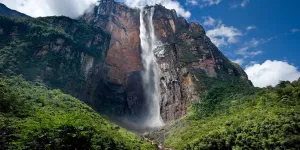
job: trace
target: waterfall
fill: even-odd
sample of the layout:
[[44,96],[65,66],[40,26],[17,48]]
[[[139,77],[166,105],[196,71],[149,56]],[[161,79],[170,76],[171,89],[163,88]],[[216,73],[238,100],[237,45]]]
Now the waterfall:
[[158,66],[156,60],[155,54],[154,54],[156,49],[160,46],[161,46],[161,42],[157,40],[156,36],[155,35],[155,31],[153,25],[153,19],[154,7],[149,8],[151,9],[146,8],[148,9],[141,8],[140,17],[140,36],[142,52],[142,61],[144,69],[142,72],[143,85],[144,93],[149,110],[148,115],[147,114],[145,125],[149,127],[158,127],[163,125],[164,124],[160,115],[160,92],[159,79]]

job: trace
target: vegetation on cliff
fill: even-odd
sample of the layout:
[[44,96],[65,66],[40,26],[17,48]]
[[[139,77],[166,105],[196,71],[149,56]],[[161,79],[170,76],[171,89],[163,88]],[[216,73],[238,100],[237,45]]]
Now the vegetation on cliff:
[[[140,140],[133,134],[108,122],[92,109],[80,101],[59,91],[66,92],[78,97],[82,94],[83,89],[87,89],[87,97],[96,96],[97,105],[91,104],[95,108],[110,108],[119,114],[125,114],[127,105],[138,107],[140,93],[138,79],[138,72],[130,73],[127,84],[121,85],[110,84],[109,86],[102,84],[101,77],[107,77],[101,66],[106,57],[110,41],[110,35],[104,32],[101,28],[66,17],[25,18],[7,17],[17,15],[10,13],[0,17],[0,75],[13,76],[22,74],[26,80],[40,82],[27,82],[19,77],[0,78],[0,149],[154,149],[154,147]],[[166,62],[178,70],[178,68],[188,68],[187,73],[191,73],[197,93],[203,95],[198,102],[194,102],[190,107],[190,114],[172,124],[168,125],[159,131],[149,135],[152,139],[163,142],[169,147],[179,149],[300,149],[300,80],[293,82],[281,82],[278,86],[259,89],[253,87],[241,67],[233,63],[218,50],[206,36],[202,27],[197,23],[188,24],[185,20],[172,18],[174,13],[169,12],[171,20],[161,21],[161,25],[157,24],[160,28],[169,29],[170,33],[160,32],[172,36],[162,36],[170,39],[163,39],[172,43],[169,47],[170,53]],[[126,50],[138,43],[138,33],[134,28],[129,32],[128,28],[133,26],[123,23],[129,23],[122,17],[124,10],[123,6],[118,8],[122,15],[118,16],[113,15],[112,32],[122,31],[114,36],[124,32],[124,36],[130,35],[137,38],[132,38],[132,42],[120,36],[124,41],[114,40],[121,45],[125,44],[122,55],[118,51],[120,47],[115,48],[116,52],[107,60],[113,62],[118,61],[119,68],[112,65],[115,71],[110,75],[116,80],[124,80],[123,76],[116,72],[127,70],[138,70],[139,62],[129,63],[128,59],[139,58],[139,53],[133,53],[134,58]],[[178,93],[174,90],[172,94],[168,96],[169,102],[175,104],[179,109],[179,103],[174,102]],[[176,87],[178,75],[174,74],[175,80],[170,80],[168,90]],[[87,16],[88,22],[100,19]],[[45,84],[51,88],[57,88],[61,90],[49,90],[42,84]],[[95,83],[89,87],[85,87],[85,82]],[[94,74],[94,79],[88,79],[88,74]],[[110,14],[110,6],[108,10],[103,14]],[[176,34],[172,26],[177,25]],[[168,28],[165,23],[172,22]],[[138,52],[138,46],[132,48]],[[105,22],[99,21],[100,26]],[[125,63],[129,67],[122,67]],[[174,111],[168,113],[176,113],[178,109]],[[163,12],[168,9],[159,9]],[[95,17],[100,17],[96,15],[89,15]],[[186,100],[180,99],[180,103]],[[168,108],[167,104],[163,109]]]
[[194,103],[191,107],[192,112],[190,115],[163,129],[157,133],[150,134],[151,137],[157,140],[165,141],[165,144],[169,147],[173,147],[179,149],[300,149],[300,143],[300,78],[297,82],[282,82],[275,87],[269,87],[261,89],[235,85],[217,87],[211,90],[207,95],[202,98],[201,102]]
[[19,77],[15,77],[11,78],[0,78],[0,145],[1,149],[86,149],[110,149],[114,150],[119,149],[154,149],[151,145],[143,142],[137,139],[136,135],[130,133],[119,127],[110,123],[91,108],[80,101],[68,95],[64,94],[58,90],[48,90],[45,86],[38,83],[33,83],[27,82]]
[[0,15],[0,73],[6,75],[18,75],[22,74],[25,79],[30,81],[37,80],[41,80],[50,87],[62,89],[65,92],[74,94],[73,96],[80,92],[87,73],[84,65],[86,60],[83,58],[92,58],[92,65],[103,62],[106,56],[107,49],[110,38],[110,36],[101,29],[89,25],[66,17],[23,18],[5,17]]

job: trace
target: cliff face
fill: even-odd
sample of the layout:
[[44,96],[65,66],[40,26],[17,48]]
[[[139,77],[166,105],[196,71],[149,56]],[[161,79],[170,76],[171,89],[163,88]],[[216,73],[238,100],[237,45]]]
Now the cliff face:
[[50,17],[33,19],[35,18],[13,18],[0,16],[0,75],[6,75],[6,76],[22,74],[25,79],[32,81],[36,81],[46,83],[50,88],[60,89],[67,93],[77,97],[91,105],[95,105],[96,102],[86,98],[90,95],[91,91],[88,89],[92,86],[96,86],[97,81],[101,81],[102,74],[105,69],[105,65],[104,60],[109,46],[110,36],[99,28],[93,27],[66,17]]
[[[204,30],[200,24],[195,22],[189,23],[183,18],[177,16],[175,10],[169,10],[160,5],[156,5],[153,20],[156,35],[163,44],[163,46],[157,48],[155,53],[159,67],[159,71],[161,92],[161,115],[164,121],[174,120],[179,118],[188,113],[188,105],[193,101],[198,100],[201,93],[205,93],[208,89],[216,84],[230,82],[249,82],[246,75],[241,68],[231,62],[224,56],[205,34]],[[142,110],[146,108],[143,97],[142,84],[140,74],[142,69],[140,41],[139,36],[139,16],[140,14],[138,9],[131,9],[121,3],[116,3],[112,0],[101,0],[94,10],[86,13],[81,19],[88,23],[102,28],[112,35],[109,50],[105,61],[109,69],[108,73],[109,87],[113,87],[116,89],[108,92],[112,99],[124,102],[128,105],[129,115],[138,115]],[[209,79],[215,81],[215,83],[208,83]],[[119,96],[122,92],[123,97]],[[150,6],[145,9],[150,9]]]
[[[53,88],[59,88],[87,103],[98,111],[114,120],[142,121],[148,108],[144,96],[143,85],[141,74],[143,68],[141,55],[140,36],[140,10],[129,8],[123,4],[117,3],[112,0],[101,0],[95,8],[87,12],[77,21],[64,17],[28,18],[14,18],[0,17],[0,73],[4,75],[15,75],[22,74],[27,80],[40,81]],[[144,8],[147,9],[154,8],[153,24],[155,29],[155,35],[163,44],[155,50],[155,54],[158,66],[160,86],[160,112],[164,121],[169,121],[177,119],[187,114],[190,103],[199,100],[202,93],[219,84],[244,82],[250,84],[245,73],[238,65],[234,64],[224,56],[205,34],[204,30],[200,24],[195,22],[188,23],[184,18],[178,16],[174,10],[169,10],[160,5]]]
[[205,80],[215,80],[216,83],[211,84],[217,84],[229,82],[249,82],[246,74],[239,67],[228,60],[208,38],[203,28],[199,23],[195,22],[188,23],[183,17],[177,17],[175,10],[168,10],[160,5],[155,5],[154,24],[158,38],[165,44],[163,51],[157,53],[158,62],[161,72],[161,87],[162,91],[161,110],[161,114],[164,120],[168,121],[177,119],[187,114],[189,104],[193,101],[199,100],[199,96],[207,90],[211,88]]
[[104,113],[114,116],[118,116],[117,120],[128,115],[129,118],[141,118],[144,114],[146,108],[146,103],[143,97],[143,92],[141,74],[142,64],[140,51],[139,24],[139,11],[137,10],[131,9],[126,6],[116,3],[112,0],[103,0],[95,7],[93,11],[87,13],[81,18],[86,22],[95,26],[100,27],[112,35],[109,48],[105,61],[108,68],[107,77],[107,85],[105,91],[101,97],[94,95],[93,100],[96,101],[101,101],[101,104],[96,106],[100,112],[103,112],[103,108],[107,108]]

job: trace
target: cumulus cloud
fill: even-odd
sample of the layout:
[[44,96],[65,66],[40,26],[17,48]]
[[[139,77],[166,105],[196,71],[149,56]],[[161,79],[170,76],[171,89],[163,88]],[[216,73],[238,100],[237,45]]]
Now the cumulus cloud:
[[190,12],[185,10],[178,1],[168,0],[119,0],[123,2],[128,6],[134,8],[139,8],[143,7],[147,5],[149,6],[157,4],[161,4],[162,5],[168,9],[175,9],[178,14],[179,15],[183,17],[188,18],[192,15],[191,14]]
[[[92,5],[97,3],[97,0],[0,0],[0,3],[2,3],[6,5],[10,8],[14,9],[21,12],[33,17],[56,16],[64,15],[73,18],[75,18],[79,16]],[[142,7],[148,5],[162,4],[164,6],[169,9],[174,9],[177,11],[178,15],[188,18],[191,16],[191,13],[183,8],[178,1],[168,0],[118,0],[122,2],[123,2],[130,7]]]
[[0,3],[2,3],[6,5],[10,8],[26,14],[33,17],[54,16],[54,15],[58,16],[62,15],[67,16],[73,18],[75,18],[84,13],[84,11],[97,2],[97,0],[0,0]]
[[261,64],[254,64],[251,66],[246,67],[245,71],[248,75],[249,78],[256,87],[265,87],[270,85],[273,86],[277,85],[280,81],[292,81],[296,80],[300,77],[300,73],[296,67],[286,62],[280,61],[274,61],[268,60]]
[[223,24],[221,20],[216,20],[209,16],[205,17],[203,17],[204,21],[204,23],[203,24],[208,27],[212,27],[212,29],[207,31],[206,33],[207,35],[216,46],[220,48],[220,47],[225,46],[229,44],[237,43],[238,41],[238,37],[243,35],[243,33],[238,29],[232,26],[227,26],[224,24]]

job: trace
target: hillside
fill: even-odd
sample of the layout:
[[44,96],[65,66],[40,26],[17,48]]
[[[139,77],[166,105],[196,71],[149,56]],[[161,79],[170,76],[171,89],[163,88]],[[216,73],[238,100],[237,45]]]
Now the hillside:
[[153,132],[148,135],[149,138],[160,142],[164,142],[167,147],[171,148],[175,148],[179,150],[184,149],[272,149],[299,149],[300,147],[300,89],[300,80],[293,82],[282,82],[274,88],[270,87],[260,89],[256,89],[243,86],[230,85],[225,87],[223,86],[213,89],[204,97],[202,102],[197,102],[192,105],[192,113],[186,117],[179,120],[172,124],[168,125],[159,131]]
[[[103,74],[104,66],[103,62],[105,58],[110,37],[109,35],[99,28],[93,27],[67,17],[24,18],[19,18],[0,16],[0,73],[4,75],[17,75],[22,74],[26,80],[35,81],[41,81],[53,89],[60,89],[65,93],[70,94],[91,105],[87,98],[91,92],[87,90],[100,80],[99,74]],[[92,78],[96,78],[92,82]]]
[[1,149],[55,149],[59,150],[72,149],[105,149],[109,150],[124,149],[130,150],[133,149],[155,149],[151,145],[143,142],[134,135],[119,127],[110,123],[91,108],[82,102],[71,96],[64,94],[59,90],[49,90],[43,85],[39,83],[30,83],[25,81],[19,77],[14,77],[10,78],[0,78],[0,145]]

